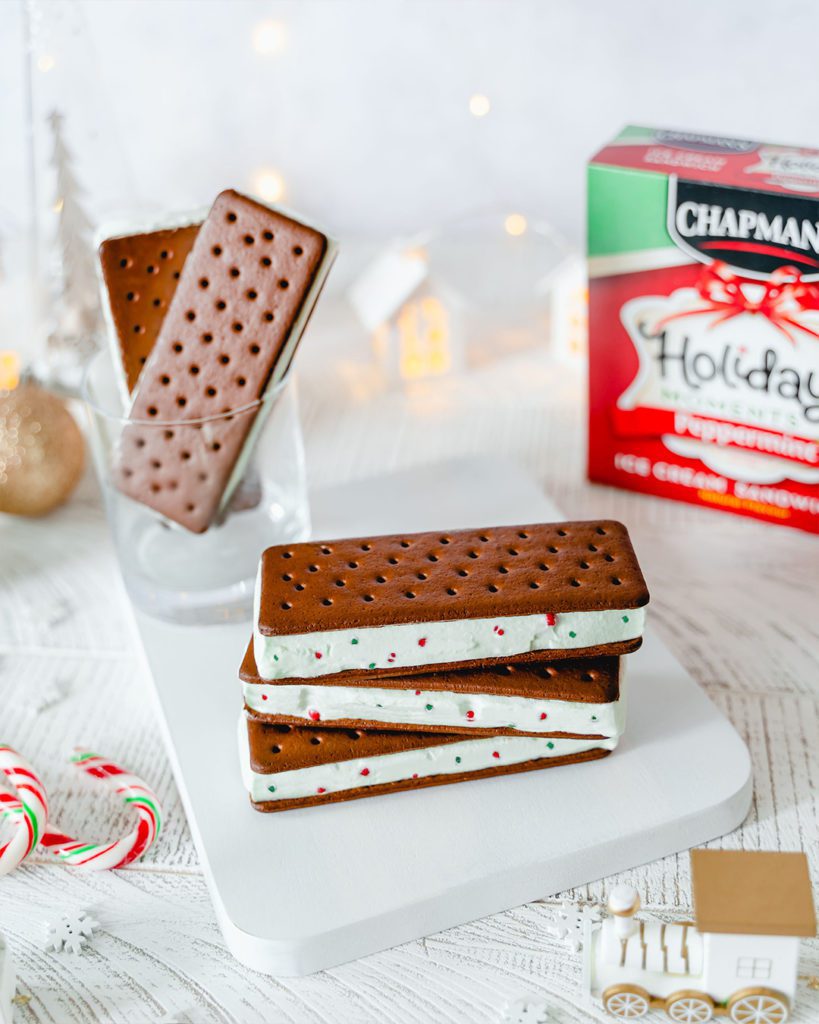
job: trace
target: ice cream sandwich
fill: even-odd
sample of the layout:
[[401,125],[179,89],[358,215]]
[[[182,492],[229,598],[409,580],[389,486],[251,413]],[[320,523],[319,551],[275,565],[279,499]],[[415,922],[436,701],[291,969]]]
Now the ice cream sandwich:
[[263,681],[256,670],[251,643],[246,653],[240,671],[246,708],[265,721],[284,724],[366,730],[388,729],[487,735],[595,736],[618,740],[625,724],[625,704],[622,674],[624,659],[610,656],[498,665],[461,670],[449,669],[422,675],[394,675],[348,679],[334,675],[311,679]]
[[249,713],[240,724],[240,768],[254,808],[263,811],[278,811],[305,807],[544,768],[605,757],[616,742],[610,739],[503,736],[473,738],[450,734],[310,728],[268,723]]
[[219,196],[199,229],[185,260],[171,300],[139,378],[114,470],[117,487],[125,494],[193,532],[201,533],[220,517],[241,477],[245,460],[269,404],[263,399],[284,377],[332,261],[335,249],[323,233],[289,216],[230,190]]
[[253,651],[258,677],[265,681],[339,676],[347,680],[445,671],[524,662],[627,654],[640,646],[649,593],[624,525],[613,521],[589,521],[370,537],[269,547],[262,555],[257,585]]
[[110,317],[116,351],[116,363],[122,370],[126,393],[133,393],[143,368],[153,348],[176,290],[183,266],[197,236],[199,223],[177,227],[129,233],[105,239],[99,247],[100,269],[104,285],[103,294]]

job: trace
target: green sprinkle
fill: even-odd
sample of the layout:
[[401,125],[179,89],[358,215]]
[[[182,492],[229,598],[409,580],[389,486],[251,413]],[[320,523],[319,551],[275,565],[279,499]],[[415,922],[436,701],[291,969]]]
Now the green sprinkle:
[[570,631],[569,634],[570,638],[575,638],[576,636],[576,632],[572,631]]
[[433,709],[433,705],[431,704],[426,704],[425,707],[426,710],[429,711]]
[[274,654],[274,661],[278,662],[279,660],[278,656]]
[[376,667],[376,663],[374,662],[369,664],[369,669],[373,669]]
[[376,706],[377,707],[379,708],[383,708],[383,705],[377,703]]
[[592,715],[591,717],[591,721],[597,721],[598,719],[596,715]]
[[622,620],[624,623],[628,623],[629,621],[629,617],[625,615],[623,617],[622,615]]
[[546,743],[548,744],[547,745],[548,749],[554,749],[554,743],[550,741]]
[[460,756],[456,756],[455,761],[456,763],[460,764],[462,759],[461,758]]
[[268,791],[272,793],[276,791],[276,787],[273,785],[272,785],[268,787]]
[[354,638],[350,640],[352,645],[357,645],[359,641],[355,638]]

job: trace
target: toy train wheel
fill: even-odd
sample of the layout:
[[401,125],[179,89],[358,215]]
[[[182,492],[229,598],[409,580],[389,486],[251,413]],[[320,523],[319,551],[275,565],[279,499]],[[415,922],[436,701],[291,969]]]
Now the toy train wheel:
[[640,987],[623,984],[608,987],[602,994],[602,1000],[604,1007],[612,1016],[626,1020],[635,1020],[646,1015],[650,1007],[650,996],[648,992]]
[[764,988],[754,988],[740,991],[732,996],[727,1007],[731,1021],[735,1024],[784,1024],[789,1015],[789,1003],[787,997],[775,991]]
[[704,1024],[712,1019],[714,1012],[714,1002],[708,995],[695,991],[685,990],[673,994],[666,1000],[665,1009],[670,1019],[679,1024]]

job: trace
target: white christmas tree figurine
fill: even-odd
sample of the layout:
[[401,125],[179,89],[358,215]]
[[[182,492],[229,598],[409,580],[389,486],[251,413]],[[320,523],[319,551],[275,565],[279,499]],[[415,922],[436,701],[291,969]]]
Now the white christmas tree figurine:
[[53,208],[58,217],[56,237],[60,280],[57,323],[49,341],[49,349],[54,354],[59,353],[61,362],[81,364],[96,350],[101,324],[101,317],[93,240],[93,226],[83,204],[84,192],[74,173],[72,155],[65,142],[63,131],[64,116],[54,109],[47,118],[53,134],[52,164],[56,171],[56,191]]

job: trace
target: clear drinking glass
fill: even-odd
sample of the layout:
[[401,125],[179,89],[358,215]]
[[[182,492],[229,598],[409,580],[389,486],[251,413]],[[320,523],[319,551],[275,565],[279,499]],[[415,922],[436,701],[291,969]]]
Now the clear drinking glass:
[[193,533],[119,490],[116,480],[122,433],[136,421],[128,419],[126,401],[109,351],[101,351],[90,363],[85,374],[84,393],[91,420],[91,444],[104,498],[107,516],[126,588],[135,605],[154,616],[179,623],[202,624],[249,619],[252,613],[253,590],[260,553],[266,546],[303,540],[309,535],[310,523],[303,446],[295,381],[290,375],[251,406],[205,419],[166,422],[138,421],[139,431],[186,430],[191,435],[192,460],[197,459],[196,444],[202,445],[219,426],[235,430],[242,416],[253,417],[252,446],[242,457],[242,477],[225,509],[204,533]]

